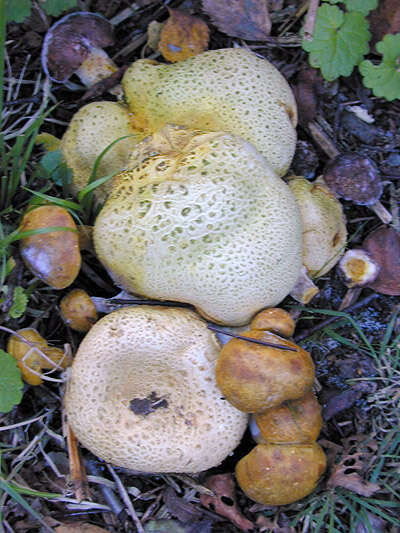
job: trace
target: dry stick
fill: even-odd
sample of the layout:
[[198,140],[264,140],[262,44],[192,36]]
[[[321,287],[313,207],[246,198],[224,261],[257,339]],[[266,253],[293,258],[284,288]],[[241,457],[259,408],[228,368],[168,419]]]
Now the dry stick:
[[66,423],[68,454],[70,473],[70,478],[73,486],[76,499],[80,502],[86,499],[90,500],[90,493],[85,469],[78,448],[78,441],[68,423]]
[[[113,489],[103,484],[100,484],[100,489],[105,499],[115,515],[119,519],[121,518],[121,514],[124,513],[124,508],[122,504],[115,494]],[[99,477],[103,475],[99,468],[94,460],[89,460],[84,462],[88,471],[93,475]]]
[[304,39],[308,41],[312,41],[314,30],[319,4],[319,0],[309,0],[309,2],[304,27],[303,26]]
[[137,529],[137,533],[145,533],[145,531],[140,520],[137,515],[129,496],[129,495],[120,479],[111,466],[111,465],[107,464],[107,467],[112,476],[113,477],[122,499],[127,507],[128,512],[132,519]]
[[[324,320],[315,326],[304,331],[295,337],[295,342],[297,343],[312,335],[314,333],[320,330],[326,326],[339,319],[344,317],[340,315],[338,316],[334,316],[327,318],[329,319]],[[351,306],[346,309],[346,312],[352,312],[368,304],[373,300],[378,297],[378,293],[373,293],[362,300]]]
[[227,331],[227,330],[219,328],[213,325],[209,324],[206,326],[211,330],[215,332],[236,338],[253,343],[273,348],[279,349],[285,351],[290,351],[297,352],[297,349],[284,345],[277,344],[248,337]]

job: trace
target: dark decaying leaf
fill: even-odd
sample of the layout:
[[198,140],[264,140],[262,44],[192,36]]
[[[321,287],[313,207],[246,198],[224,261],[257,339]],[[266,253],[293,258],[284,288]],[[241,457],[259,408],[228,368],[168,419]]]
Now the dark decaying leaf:
[[369,29],[372,35],[371,41],[370,43],[374,45],[382,39],[387,33],[395,34],[400,32],[400,4],[398,0],[380,0],[377,9],[372,11],[368,17],[370,25]]
[[369,440],[363,435],[358,435],[344,440],[344,453],[339,463],[333,466],[330,477],[327,482],[328,488],[343,487],[365,497],[369,497],[380,490],[380,485],[370,482],[363,477],[364,471],[372,456],[376,454],[377,448],[376,442]]
[[185,500],[177,495],[175,491],[172,487],[167,487],[164,492],[164,502],[169,513],[178,519],[181,523],[192,523],[197,520],[200,519],[203,513],[195,505],[185,501]]
[[270,35],[271,23],[266,0],[227,0],[223,2],[219,0],[203,0],[203,9],[211,19],[213,23],[220,31],[230,36],[248,40],[263,41]]
[[233,479],[230,473],[209,476],[206,481],[205,485],[214,492],[215,496],[211,496],[204,494],[200,494],[200,502],[209,509],[227,518],[241,530],[246,532],[254,529],[254,524],[243,516],[238,507],[235,494],[235,487]]
[[160,519],[162,520],[151,520],[145,524],[144,529],[146,533],[211,533],[212,521],[207,519],[206,520],[196,521],[189,524],[183,524],[176,520]]
[[153,390],[150,395],[146,398],[135,398],[130,401],[130,408],[135,414],[144,416],[144,417],[148,415],[152,412],[159,408],[165,408],[169,405],[165,398],[157,397],[156,393]]

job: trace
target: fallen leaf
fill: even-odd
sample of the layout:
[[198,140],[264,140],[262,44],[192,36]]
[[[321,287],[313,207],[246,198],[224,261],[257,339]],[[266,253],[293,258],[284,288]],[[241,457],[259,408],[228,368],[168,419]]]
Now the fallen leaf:
[[295,533],[294,527],[288,527],[284,526],[282,527],[277,524],[277,521],[280,515],[276,515],[273,520],[272,520],[264,515],[258,515],[256,522],[258,529],[261,533],[267,533],[271,532],[276,533]]
[[178,496],[175,491],[172,487],[167,487],[164,491],[164,502],[167,509],[170,514],[179,519],[179,521],[185,524],[188,523],[192,523],[202,517],[202,511],[193,504],[187,502],[182,498]]
[[320,87],[323,82],[322,77],[317,70],[306,66],[304,66],[300,71],[297,77],[296,83],[293,89],[297,104],[298,109],[299,123],[303,126],[307,126],[307,124],[315,119],[319,108],[319,94],[321,91]]
[[227,0],[223,2],[219,0],[203,0],[203,9],[207,14],[218,29],[229,36],[249,40],[261,41],[267,39],[270,33],[271,23],[266,0]]
[[400,296],[400,234],[392,226],[382,226],[369,234],[363,243],[363,247],[369,254],[372,260],[379,264],[380,270],[376,279],[367,286],[380,293],[395,296]]
[[370,456],[375,454],[377,449],[377,444],[373,441],[368,439],[363,435],[358,435],[344,440],[344,454],[339,463],[333,466],[331,475],[327,482],[327,488],[343,487],[365,497],[369,497],[378,491],[380,487],[378,484],[367,481],[362,476],[365,466],[370,459]]
[[237,505],[235,493],[235,485],[231,474],[228,473],[224,474],[219,474],[208,477],[205,483],[206,486],[214,492],[215,496],[211,496],[204,494],[200,494],[200,501],[202,505],[215,512],[227,518],[239,528],[243,531],[249,531],[254,529],[254,524],[243,516]]
[[200,18],[178,10],[169,8],[169,17],[161,31],[158,49],[166,60],[174,63],[196,55],[207,49],[209,37],[209,32],[207,24]]
[[378,42],[388,33],[393,34],[400,32],[400,5],[398,0],[380,0],[378,8],[370,13],[368,18],[370,23],[369,30],[372,35],[371,40],[371,44],[375,45]]
[[72,522],[70,523],[65,523],[55,528],[55,533],[108,533],[108,530],[102,528],[91,524],[79,522]]

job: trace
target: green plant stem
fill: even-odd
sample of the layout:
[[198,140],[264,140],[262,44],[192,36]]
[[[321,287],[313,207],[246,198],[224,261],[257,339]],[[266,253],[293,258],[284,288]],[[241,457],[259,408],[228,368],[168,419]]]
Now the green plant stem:
[[0,0],[0,132],[2,128],[2,121],[3,99],[4,73],[5,46],[6,30],[6,24],[5,20],[6,16],[6,0]]

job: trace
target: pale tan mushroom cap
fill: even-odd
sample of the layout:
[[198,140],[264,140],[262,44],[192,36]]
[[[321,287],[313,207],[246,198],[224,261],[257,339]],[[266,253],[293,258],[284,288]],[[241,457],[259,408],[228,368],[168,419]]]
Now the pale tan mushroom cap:
[[341,203],[322,182],[311,182],[301,177],[297,177],[287,182],[295,197],[300,207],[303,226],[303,264],[311,277],[319,277],[330,271],[340,259],[344,252],[347,240],[346,220]]
[[[197,472],[216,466],[238,445],[247,425],[247,417],[222,399],[215,380],[215,366],[220,346],[214,335],[194,312],[185,309],[139,306],[119,310],[108,315],[95,324],[83,340],[73,363],[65,400],[68,420],[79,441],[93,453],[106,461],[125,468],[146,472]],[[135,414],[130,407],[132,400],[149,398],[153,394],[166,400],[166,407],[161,406],[148,414]]]
[[295,284],[301,269],[301,221],[298,206],[289,188],[274,172],[253,146],[238,137],[224,133],[191,133],[192,139],[182,148],[181,130],[170,128],[165,134],[170,140],[175,133],[179,136],[174,152],[147,158],[135,168],[117,176],[108,200],[97,218],[94,230],[94,242],[97,254],[119,285],[129,291],[152,298],[188,302],[195,306],[201,314],[217,322],[232,325],[246,324],[257,311],[264,307],[276,305],[285,298]]
[[[143,134],[138,133],[133,127],[130,113],[123,105],[113,102],[102,101],[91,103],[81,108],[73,117],[62,139],[60,148],[67,164],[72,170],[72,189],[76,194],[87,185],[97,158],[112,142],[121,137],[129,135],[130,137],[119,141],[105,154],[98,168],[96,177],[100,178],[124,169],[134,145],[143,138]],[[95,195],[99,201],[103,201],[111,185],[111,179],[103,185],[96,189]]]
[[277,69],[269,62],[244,49],[235,48],[209,51],[171,65],[160,64],[146,60],[138,60],[129,67],[124,76],[122,83],[129,108],[134,114],[138,129],[143,128],[151,133],[161,129],[167,122],[208,131],[224,131],[236,134],[251,142],[264,156],[279,175],[283,175],[289,167],[295,150],[296,138],[297,110],[295,100],[289,85]]

